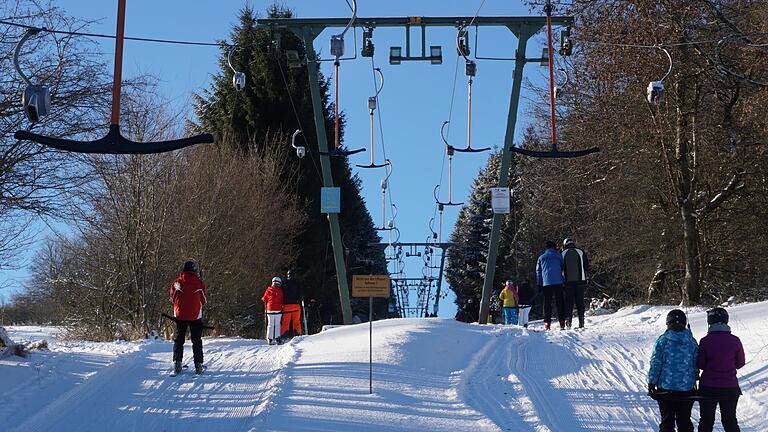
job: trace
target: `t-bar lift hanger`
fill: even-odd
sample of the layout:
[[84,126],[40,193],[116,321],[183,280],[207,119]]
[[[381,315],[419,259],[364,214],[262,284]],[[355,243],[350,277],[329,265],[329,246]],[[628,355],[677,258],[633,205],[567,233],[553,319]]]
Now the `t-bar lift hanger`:
[[464,204],[463,202],[457,203],[452,202],[452,160],[454,153],[455,148],[449,144],[445,137],[444,132],[445,126],[449,124],[449,121],[444,121],[444,122],[441,128],[441,137],[444,142],[446,146],[446,150],[448,157],[448,202],[441,202],[438,196],[440,185],[436,186],[433,193],[436,203],[441,206],[459,206]]
[[548,67],[549,71],[550,103],[552,147],[551,151],[537,151],[515,146],[511,146],[511,151],[528,156],[538,158],[572,158],[584,156],[601,151],[598,147],[595,147],[583,150],[569,151],[559,151],[557,145],[557,141],[555,111],[555,92],[553,63],[554,61],[553,55],[552,28],[551,20],[553,8],[550,0],[547,0],[544,9],[546,13],[546,20],[548,47]]
[[[210,134],[202,134],[186,138],[166,141],[141,143],[130,140],[121,135],[119,122],[122,72],[122,63],[124,39],[126,0],[118,0],[117,32],[115,46],[115,60],[113,82],[112,108],[109,131],[105,137],[94,141],[80,141],[44,136],[24,130],[17,131],[13,136],[19,140],[29,140],[61,150],[82,153],[113,154],[146,154],[167,152],[198,144],[213,143],[215,138]],[[17,46],[17,53],[21,49]],[[21,42],[27,40],[23,38]]]
[[392,164],[388,158],[383,166],[386,166],[387,173],[386,177],[381,180],[380,187],[382,199],[382,226],[374,229],[381,231],[390,231],[395,229],[394,223],[397,213],[397,209],[395,205],[396,204],[392,204],[393,210],[393,217],[388,222],[386,219],[386,195],[388,187],[388,180],[392,173]]
[[[370,123],[370,165],[355,165],[360,168],[379,168],[387,166],[389,163],[388,159],[384,164],[374,164],[374,113],[377,107],[378,96],[382,90],[384,85],[384,78],[380,68],[375,68],[374,71],[379,74],[381,85],[377,89],[375,95],[368,98],[368,104]],[[390,177],[388,173],[387,178]]]
[[334,57],[335,91],[334,114],[335,114],[335,132],[334,149],[327,153],[321,152],[322,155],[335,156],[348,156],[365,151],[364,148],[352,150],[348,150],[340,145],[340,129],[339,106],[339,75],[340,59],[344,54],[344,35],[355,22],[357,15],[357,5],[356,0],[352,0],[352,17],[342,32],[338,35],[333,35],[330,40],[330,49],[331,53]]
[[476,76],[477,66],[473,60],[469,59],[470,49],[466,26],[461,26],[457,34],[456,43],[457,51],[465,60],[465,74],[468,78],[467,121],[467,146],[464,148],[453,148],[456,152],[465,153],[471,153],[484,152],[490,150],[490,147],[484,148],[471,148],[471,131],[472,109],[472,90],[474,77]]

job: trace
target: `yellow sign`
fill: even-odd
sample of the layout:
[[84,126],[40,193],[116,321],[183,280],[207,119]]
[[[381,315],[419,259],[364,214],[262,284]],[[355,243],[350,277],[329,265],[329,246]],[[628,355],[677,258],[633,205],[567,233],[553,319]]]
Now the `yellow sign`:
[[352,294],[353,297],[379,297],[388,298],[390,294],[390,283],[389,276],[381,275],[353,275]]

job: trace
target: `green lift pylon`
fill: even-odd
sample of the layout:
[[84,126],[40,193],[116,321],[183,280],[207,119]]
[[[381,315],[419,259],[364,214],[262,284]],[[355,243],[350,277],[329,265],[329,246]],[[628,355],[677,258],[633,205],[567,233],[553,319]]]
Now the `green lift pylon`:
[[[508,187],[508,172],[511,160],[524,65],[529,62],[542,62],[541,58],[526,58],[525,53],[528,41],[546,25],[546,17],[448,17],[399,17],[369,18],[357,17],[351,26],[369,29],[380,27],[399,27],[405,29],[406,54],[410,56],[410,32],[413,27],[421,29],[421,49],[425,51],[427,27],[454,27],[459,29],[470,24],[479,27],[507,27],[518,39],[510,100],[498,187]],[[324,186],[330,188],[333,184],[318,76],[318,60],[313,47],[314,40],[325,28],[344,27],[349,24],[349,18],[272,18],[257,20],[258,25],[276,28],[287,28],[301,38],[306,45],[308,75],[311,92]],[[344,324],[350,324],[352,318],[346,272],[337,214],[328,215]],[[488,311],[494,276],[503,214],[494,214],[489,244],[489,250],[481,301],[479,323],[487,322]],[[552,25],[573,25],[573,17],[557,16],[551,18]],[[423,52],[421,57],[405,58],[412,60],[430,60],[432,56],[425,56]]]

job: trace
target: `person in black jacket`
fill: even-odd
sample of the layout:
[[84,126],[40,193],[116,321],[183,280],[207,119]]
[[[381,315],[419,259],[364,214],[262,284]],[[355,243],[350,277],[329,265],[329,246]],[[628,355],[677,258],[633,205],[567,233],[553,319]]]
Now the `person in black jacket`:
[[529,314],[533,307],[537,296],[537,292],[528,280],[525,280],[519,287],[518,294],[519,300],[518,309],[519,307],[518,324],[526,328],[528,327],[529,318]]
[[571,329],[573,313],[573,307],[576,306],[579,322],[579,328],[584,328],[585,314],[584,295],[587,282],[587,276],[586,272],[589,268],[589,262],[586,253],[581,249],[576,246],[574,241],[570,238],[566,238],[563,242],[563,249],[562,253],[563,261],[563,271],[566,299],[565,311],[566,327]]
[[283,291],[284,295],[281,328],[281,338],[291,338],[297,335],[302,335],[301,314],[301,308],[300,304],[303,297],[303,292],[300,284],[293,276],[292,270],[287,270],[286,280],[283,284]]

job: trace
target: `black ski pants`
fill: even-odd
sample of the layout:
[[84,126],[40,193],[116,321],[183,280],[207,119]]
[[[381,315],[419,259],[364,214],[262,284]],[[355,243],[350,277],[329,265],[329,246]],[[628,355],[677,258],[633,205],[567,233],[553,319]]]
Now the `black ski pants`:
[[716,408],[719,404],[722,424],[724,432],[740,432],[736,413],[739,396],[741,392],[739,388],[727,389],[722,389],[702,387],[699,392],[700,395],[716,398],[712,400],[703,400],[699,402],[700,410],[700,419],[698,428],[698,432],[712,432],[714,427]]
[[203,363],[202,337],[203,327],[202,319],[192,321],[184,321],[180,320],[176,321],[176,333],[174,342],[173,357],[173,361],[182,361],[183,359],[184,346],[187,329],[189,326],[193,348],[194,364]]
[[[661,416],[661,421],[659,425],[659,432],[665,432],[693,432],[694,428],[691,419],[691,413],[694,401],[659,400],[658,403]],[[672,395],[682,397],[693,395],[693,392],[670,392]]]
[[566,301],[565,312],[565,319],[570,322],[573,317],[573,308],[576,307],[580,326],[584,324],[585,311],[584,298],[586,284],[583,282],[578,282],[574,283],[565,283],[565,290]]
[[544,297],[544,323],[551,323],[552,309],[552,299],[554,295],[557,312],[558,321],[563,325],[565,320],[564,289],[563,285],[551,285],[543,287]]

